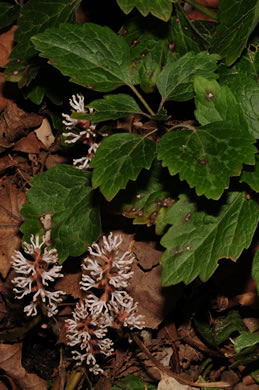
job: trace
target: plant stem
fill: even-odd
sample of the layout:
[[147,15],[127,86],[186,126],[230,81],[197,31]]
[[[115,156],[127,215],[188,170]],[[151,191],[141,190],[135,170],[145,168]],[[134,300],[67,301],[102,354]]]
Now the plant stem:
[[132,333],[131,336],[135,342],[144,353],[159,371],[175,379],[181,383],[189,386],[196,387],[220,387],[224,388],[229,387],[232,385],[229,383],[224,381],[218,382],[201,383],[195,382],[190,381],[184,378],[180,375],[173,372],[168,368],[166,367],[152,355],[148,349],[145,345],[137,335],[137,334]]
[[217,15],[212,11],[211,11],[206,7],[198,3],[194,0],[187,0],[187,2],[207,16],[216,21],[218,21]]
[[85,369],[81,367],[74,369],[69,376],[65,389],[66,390],[74,390],[76,389],[79,382],[84,373]]
[[139,99],[145,107],[152,117],[153,115],[154,117],[155,113],[153,111],[142,96],[134,86],[130,84],[128,84],[128,85]]

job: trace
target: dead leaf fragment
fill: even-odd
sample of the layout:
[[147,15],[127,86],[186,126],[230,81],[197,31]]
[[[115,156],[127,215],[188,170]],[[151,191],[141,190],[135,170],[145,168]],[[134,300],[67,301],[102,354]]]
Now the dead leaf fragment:
[[18,189],[12,184],[6,180],[1,183],[0,188],[0,272],[4,279],[9,272],[12,258],[10,257],[14,254],[14,250],[20,248],[21,239],[18,234],[20,225],[22,221],[22,219],[19,214],[19,211],[25,199],[25,193],[21,190]]
[[22,353],[22,342],[17,344],[0,344],[0,368],[5,371],[6,374],[13,379],[20,388],[24,390],[47,390],[47,386],[46,382],[35,374],[28,373],[24,368],[21,363]]
[[15,145],[12,150],[27,153],[40,154],[41,149],[45,149],[45,147],[37,138],[34,132],[30,132],[26,137],[22,137]]
[[48,150],[53,143],[54,143],[55,139],[55,138],[53,135],[51,127],[49,122],[47,118],[44,118],[41,125],[38,129],[34,130],[34,134],[35,133],[38,140],[39,140]]
[[163,373],[161,375],[161,379],[158,385],[157,390],[187,390],[196,389],[196,388],[186,385],[180,383],[175,379]]
[[0,151],[4,151],[6,147],[7,149],[13,146],[15,141],[28,134],[29,131],[34,128],[40,126],[43,118],[39,115],[34,113],[27,113],[21,109],[12,101],[8,101],[7,105],[3,111],[0,116]]
[[14,40],[14,32],[16,31],[17,27],[18,26],[13,26],[6,32],[1,34],[0,37],[0,67],[4,67],[7,63],[8,62],[8,58],[12,49],[13,44]]

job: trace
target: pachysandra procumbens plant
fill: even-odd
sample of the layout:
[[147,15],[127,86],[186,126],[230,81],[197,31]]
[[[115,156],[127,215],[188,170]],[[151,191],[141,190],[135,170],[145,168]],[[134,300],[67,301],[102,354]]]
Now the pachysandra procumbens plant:
[[[63,113],[63,127],[58,128],[67,147],[85,146],[85,154],[76,156],[73,161],[74,167],[61,164],[32,179],[32,186],[27,195],[28,202],[23,206],[21,213],[25,220],[21,227],[26,242],[33,235],[45,233],[39,218],[49,212],[52,216],[51,242],[58,254],[61,263],[70,257],[81,256],[89,245],[91,249],[88,262],[83,266],[82,288],[88,296],[87,301],[80,302],[75,310],[69,333],[73,344],[72,327],[76,328],[81,320],[91,323],[97,320],[118,323],[120,318],[131,326],[129,313],[135,313],[134,304],[127,293],[119,294],[117,288],[123,288],[131,271],[118,268],[124,279],[111,276],[114,284],[102,285],[104,279],[98,279],[99,271],[105,279],[111,263],[103,259],[107,254],[93,244],[102,233],[102,202],[99,190],[110,209],[132,218],[135,224],[154,225],[164,250],[161,260],[163,266],[162,285],[168,286],[182,282],[189,284],[197,277],[206,282],[216,271],[219,259],[226,258],[236,261],[253,240],[259,218],[259,210],[256,198],[259,189],[257,141],[259,137],[259,122],[256,104],[259,94],[258,78],[259,60],[258,42],[251,35],[258,22],[256,1],[229,2],[220,0],[216,24],[205,22],[196,23],[188,20],[182,1],[165,1],[157,7],[144,0],[136,6],[138,15],[134,17],[129,13],[135,5],[118,0],[118,9],[127,20],[117,33],[109,27],[92,23],[76,24],[74,14],[79,2],[64,1],[64,14],[54,12],[46,27],[49,1],[29,0],[25,5],[18,25],[17,42],[5,75],[28,89],[26,94],[38,105],[38,92],[51,98],[54,86],[48,86],[44,89],[34,88],[41,77],[34,66],[33,85],[29,70],[36,57],[46,72],[52,72],[54,67],[66,83],[68,79],[82,88],[64,99],[69,100],[72,113]],[[75,353],[79,361],[95,351],[109,355],[112,346],[108,340],[102,350],[89,347],[88,340],[107,340],[105,328],[100,327],[100,332],[75,336],[84,340],[84,347]],[[251,272],[259,285],[259,256],[255,256]],[[36,4],[40,11],[37,23],[31,21],[31,11]],[[26,23],[34,26],[23,36],[19,32]],[[94,372],[99,370],[91,355],[91,366]],[[21,60],[23,52],[28,54],[23,68]],[[100,292],[95,296],[91,293],[92,286]]]
[[[182,28],[185,39],[189,38],[179,6],[175,9],[182,24],[173,17],[168,22],[168,32],[161,41],[154,27],[150,29],[149,21],[143,23],[144,33],[139,31],[137,22],[131,19],[117,34],[109,28],[90,23],[78,24],[63,24],[32,37],[34,48],[64,75],[69,76],[72,82],[99,92],[100,98],[86,103],[87,91],[83,95],[74,95],[70,101],[72,113],[64,115],[64,124],[68,131],[65,135],[65,143],[86,143],[86,156],[74,159],[74,165],[82,169],[81,176],[62,166],[51,169],[53,175],[60,176],[58,170],[87,181],[88,196],[88,209],[77,218],[82,218],[87,234],[79,234],[77,251],[55,239],[63,228],[61,223],[53,229],[52,240],[63,261],[69,255],[81,255],[86,243],[90,245],[100,234],[100,220],[96,216],[96,224],[90,216],[89,212],[99,212],[90,197],[94,198],[96,189],[124,215],[134,218],[134,223],[153,224],[159,234],[163,234],[166,227],[170,227],[161,239],[161,243],[166,249],[161,261],[163,265],[162,284],[166,286],[183,281],[188,284],[198,276],[205,282],[215,272],[220,258],[226,257],[237,260],[244,248],[249,247],[258,222],[259,212],[254,199],[245,196],[245,188],[237,192],[230,187],[230,179],[250,184],[252,190],[256,190],[256,154],[255,140],[258,135],[248,111],[235,86],[231,89],[224,81],[228,76],[228,66],[221,51],[211,46],[208,51],[197,48],[198,43],[191,45],[193,50],[179,50],[172,54],[169,43],[172,36],[177,40],[176,27]],[[165,108],[169,102],[184,102],[194,100],[196,107],[190,121],[172,121]],[[149,95],[143,96],[136,84],[146,91],[149,82],[149,91],[160,97],[160,103],[155,113],[148,103]],[[35,203],[36,187],[49,179],[51,173],[47,172],[40,177],[33,180],[34,186],[30,191],[31,202]],[[30,206],[25,206],[22,212],[26,219],[22,229],[27,235],[31,226],[26,220]],[[160,54],[159,59],[152,50],[143,50],[152,40]],[[210,200],[202,211],[198,205],[203,195]],[[121,86],[127,87],[131,93],[107,93],[117,89]],[[246,165],[255,166],[254,173],[246,171]],[[247,224],[241,216],[250,214],[251,218]],[[180,181],[185,181],[190,188],[183,189]],[[251,64],[251,53],[243,53]],[[243,61],[238,59],[241,54],[236,52],[234,61]],[[250,82],[255,87],[251,68]],[[88,233],[94,225],[95,230],[91,237]],[[142,105],[142,110],[132,95],[136,97]],[[215,36],[220,35],[220,29],[216,28]],[[143,186],[142,175],[148,178]],[[72,231],[78,230],[71,221]],[[117,121],[116,129],[110,123]],[[58,210],[53,208],[54,219]],[[125,188],[129,195],[125,201]],[[213,212],[214,207],[219,210],[218,214]],[[46,212],[43,206],[39,214]],[[103,127],[107,136],[103,138]],[[164,199],[174,199],[168,203]],[[226,246],[220,245],[223,239]],[[170,174],[165,173],[165,166]]]

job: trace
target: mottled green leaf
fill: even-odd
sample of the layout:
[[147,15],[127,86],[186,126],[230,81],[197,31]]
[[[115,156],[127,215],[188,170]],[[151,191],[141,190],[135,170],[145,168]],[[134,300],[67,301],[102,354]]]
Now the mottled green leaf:
[[105,95],[103,99],[94,100],[86,106],[94,109],[94,113],[90,114],[82,114],[78,113],[72,114],[72,118],[83,119],[91,119],[92,123],[98,123],[103,121],[119,119],[129,115],[136,114],[143,114],[140,108],[136,102],[133,97],[125,94],[116,94],[112,95]]
[[218,121],[198,128],[190,127],[173,130],[162,137],[158,149],[158,159],[162,161],[162,166],[167,166],[171,175],[179,174],[181,180],[186,180],[191,187],[195,187],[197,195],[204,195],[208,198],[219,199],[225,190],[229,185],[230,176],[240,176],[243,164],[255,164],[255,159],[254,155],[257,149],[253,146],[254,141],[253,137],[249,134],[246,128],[239,127],[231,121]]
[[157,86],[162,98],[162,103],[168,100],[183,101],[191,99],[194,95],[193,88],[193,78],[198,75],[203,76],[209,79],[216,79],[217,75],[215,73],[217,60],[220,58],[216,55],[210,55],[206,52],[194,53],[190,52],[176,60],[169,59],[169,60],[160,74],[157,79]]
[[256,162],[255,166],[250,167],[245,167],[243,171],[241,176],[240,181],[243,182],[247,183],[254,191],[259,192],[259,157],[257,154],[256,156]]
[[10,25],[17,19],[19,13],[20,7],[18,6],[19,5],[2,2],[1,4],[0,2],[0,29],[1,29]]
[[172,1],[174,0],[117,0],[117,2],[121,9],[127,14],[132,11],[132,10],[135,6],[140,12],[143,16],[146,16],[150,13],[156,17],[162,20],[167,21],[169,20],[172,12]]
[[131,79],[129,70],[130,62],[130,49],[126,42],[122,39],[109,28],[90,23],[80,25],[74,25],[64,24],[55,29],[49,29],[45,32],[33,37],[32,41],[37,50],[41,51],[41,56],[48,58],[53,66],[60,70],[63,74],[70,77],[71,81],[80,85],[103,92],[111,91],[124,84],[131,84]]
[[92,184],[94,188],[100,187],[101,191],[107,200],[111,200],[119,191],[121,189],[125,188],[129,180],[135,180],[143,168],[149,169],[155,156],[156,150],[156,145],[153,141],[135,134],[123,133],[119,133],[108,137],[103,140],[91,162],[91,168],[93,168]]
[[153,92],[156,84],[156,78],[165,62],[169,53],[168,28],[167,24],[159,20],[154,20],[154,18],[148,17],[143,20],[143,17],[135,17],[137,18],[130,19],[128,23],[123,26],[120,31],[120,34],[130,47],[131,65],[131,74],[135,83],[140,85],[143,90],[148,93]]
[[259,220],[259,208],[256,202],[248,198],[242,193],[228,193],[225,201],[219,210],[216,215],[211,215],[207,210],[203,210],[196,204],[191,202],[186,195],[181,195],[179,201],[172,207],[168,211],[166,218],[168,223],[172,225],[166,234],[162,238],[161,243],[166,249],[161,259],[163,267],[162,274],[162,286],[168,286],[182,282],[189,284],[198,276],[203,281],[207,281],[215,271],[221,258],[229,258],[235,261],[240,255],[244,249],[249,247]]
[[26,74],[28,73],[28,61],[37,54],[37,53],[30,39],[34,35],[39,33],[50,27],[57,27],[61,23],[71,23],[75,21],[75,12],[81,0],[44,0],[44,2],[40,0],[31,0],[26,2],[22,9],[18,24],[18,28],[15,33],[15,41],[17,42],[12,51],[10,57],[11,60],[8,64],[5,74],[7,79],[11,81],[19,81],[22,87],[34,78]]
[[175,201],[172,196],[172,181],[167,170],[162,168],[160,163],[156,159],[149,171],[143,170],[140,174],[135,182],[129,182],[125,191],[121,191],[114,199],[111,205],[118,213],[118,209],[126,217],[133,218],[133,224],[145,224],[148,226],[155,225],[156,233],[161,235],[167,223],[163,223],[166,210],[173,205]]
[[239,353],[246,348],[254,346],[257,344],[259,344],[259,334],[247,332],[242,332],[239,337],[235,340],[234,347],[236,352]]
[[43,233],[43,228],[40,222],[40,217],[48,214],[52,214],[52,225],[51,236],[52,246],[57,249],[61,262],[65,260],[68,256],[79,256],[84,253],[89,245],[98,238],[100,231],[100,218],[99,213],[90,183],[90,173],[82,171],[68,165],[58,165],[37,176],[32,179],[32,188],[28,191],[27,196],[28,203],[24,204],[21,211],[21,215],[25,218],[25,222],[22,224],[21,229],[24,234],[24,240],[28,241],[31,234]]
[[213,51],[225,58],[227,66],[233,64],[241,54],[247,43],[249,37],[259,20],[259,0],[234,0],[232,1],[219,1],[219,20],[220,22],[212,39],[212,45]]
[[198,37],[192,29],[184,16],[181,12],[177,11],[177,15],[170,19],[170,27],[169,38],[172,45],[173,43],[173,50],[179,54],[183,55],[191,51],[194,52],[200,52],[200,47]]
[[[248,49],[241,57],[233,66],[229,67],[222,63],[218,66],[218,71],[220,79],[220,82],[226,84],[231,88],[232,83],[238,75],[243,74],[257,81],[258,81],[259,77],[259,51],[254,52]],[[258,50],[258,48],[255,49]]]
[[244,74],[238,74],[233,80],[231,84],[231,90],[236,98],[236,100],[240,103],[248,123],[249,132],[257,139],[259,139],[259,87],[258,80],[254,80]]
[[196,119],[200,122],[201,125],[205,125],[209,123],[220,121],[231,121],[238,127],[247,128],[247,124],[241,106],[237,102],[230,89],[226,86],[221,87],[216,80],[208,80],[200,76],[194,78],[195,102],[196,108],[195,115]]
[[203,337],[206,341],[212,345],[219,345],[228,340],[231,335],[235,332],[239,332],[246,331],[247,329],[238,311],[234,310],[231,310],[224,315],[218,318],[213,326],[208,322],[208,317],[206,320],[203,318],[196,318],[194,322],[196,326],[197,330]]

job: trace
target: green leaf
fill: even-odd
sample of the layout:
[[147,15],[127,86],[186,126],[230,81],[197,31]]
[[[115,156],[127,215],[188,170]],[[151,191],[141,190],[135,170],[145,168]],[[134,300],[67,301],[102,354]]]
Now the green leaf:
[[78,84],[98,91],[105,92],[111,91],[124,84],[131,85],[131,79],[129,70],[130,62],[130,49],[126,42],[122,39],[109,28],[100,26],[92,23],[88,23],[81,25],[74,25],[64,24],[57,28],[49,29],[45,32],[32,37],[32,41],[37,50],[41,51],[41,56],[48,58],[53,66],[60,70],[63,74],[70,77],[71,81]]
[[166,121],[168,119],[168,115],[167,112],[163,106],[155,115],[151,117],[152,120],[157,121]]
[[2,2],[1,4],[0,2],[0,29],[1,29],[10,25],[17,19],[19,13],[20,7],[17,7],[19,6],[13,4],[7,3]]
[[256,162],[255,166],[251,167],[245,167],[243,171],[241,176],[240,181],[243,182],[247,183],[254,191],[259,192],[259,157],[257,154],[256,156]]
[[26,219],[21,228],[24,235],[24,240],[28,241],[31,234],[44,233],[39,218],[46,214],[52,214],[52,227],[51,236],[52,246],[57,249],[61,262],[65,260],[68,256],[79,256],[84,253],[89,245],[98,238],[100,231],[100,220],[99,211],[95,203],[92,189],[90,186],[90,173],[82,171],[68,165],[58,165],[35,177],[31,180],[32,188],[28,191],[27,196],[28,203],[24,204],[21,211],[21,215]]
[[199,36],[202,41],[202,43],[205,47],[209,49],[210,47],[210,42],[215,31],[217,26],[217,23],[209,21],[203,20],[191,20],[190,23],[195,33]]
[[250,373],[251,377],[253,378],[255,382],[259,384],[259,369],[256,370]]
[[222,121],[232,121],[235,126],[240,127],[247,128],[247,124],[242,110],[240,106],[237,102],[230,89],[226,86],[221,87],[216,80],[208,80],[198,75],[194,80],[194,88],[196,95],[195,100],[195,104],[197,108],[195,112],[195,116],[202,126],[213,122]]
[[235,332],[239,332],[246,331],[247,329],[238,311],[234,310],[231,310],[224,316],[218,318],[214,326],[211,326],[208,321],[201,318],[195,318],[195,324],[199,333],[212,345],[219,345],[228,340],[231,335]]
[[[167,211],[167,223],[173,225],[163,237],[161,243],[166,249],[161,259],[163,267],[162,276],[162,286],[168,286],[182,282],[190,284],[198,275],[202,281],[207,281],[215,271],[221,258],[229,258],[234,261],[239,257],[244,248],[248,248],[252,239],[259,220],[259,206],[251,199],[247,199],[244,193],[228,193],[226,200],[216,215],[211,215],[207,210],[198,211],[202,206],[191,202],[186,195],[181,195],[179,201]],[[216,207],[214,201],[210,206]]]
[[172,13],[172,1],[174,0],[117,0],[117,2],[120,8],[127,14],[132,11],[132,10],[135,6],[140,12],[143,16],[147,16],[150,13],[156,17],[164,21],[168,21],[169,20]]
[[128,183],[126,190],[119,193],[113,201],[111,205],[118,213],[118,209],[125,217],[133,218],[133,224],[145,224],[148,226],[156,225],[156,234],[162,234],[167,222],[165,225],[163,222],[166,210],[174,204],[174,201],[171,190],[172,186],[168,171],[162,168],[160,164],[156,159],[149,171],[142,171],[135,182]]
[[180,58],[174,61],[170,58],[169,60],[160,74],[157,79],[157,86],[162,98],[161,106],[166,100],[185,101],[190,99],[194,96],[193,87],[193,78],[198,75],[203,76],[209,79],[214,79],[218,76],[214,73],[216,69],[216,63],[219,58],[217,55],[210,55],[206,52],[195,53],[189,52]]
[[[52,102],[56,105],[59,105],[63,103],[63,99],[68,95],[68,81],[63,79],[65,78],[55,68],[47,67],[42,66],[40,70],[35,79],[31,81],[29,85],[23,89],[23,93],[25,97],[30,99],[34,103],[39,105],[42,103],[45,96]],[[55,83],[52,81],[55,80]]]
[[160,72],[163,65],[166,62],[165,59],[168,53],[168,45],[166,41],[160,40],[152,45],[152,47],[147,46],[146,50],[143,52],[144,60],[140,64],[139,71],[140,87],[145,93],[149,93],[154,92],[156,85],[157,77]]
[[60,23],[73,22],[75,21],[75,12],[81,0],[46,0],[43,2],[40,0],[31,0],[26,3],[22,9],[21,16],[18,23],[18,28],[15,33],[15,40],[17,43],[13,49],[10,56],[11,61],[9,62],[5,73],[8,80],[13,81],[12,76],[13,75],[19,78],[23,87],[26,83],[21,81],[22,79],[27,78],[27,82],[28,84],[28,76],[26,76],[28,63],[31,58],[37,54],[37,52],[33,46],[30,38],[34,35],[39,33],[50,27],[54,27],[59,26]]
[[[170,41],[174,46],[173,50],[179,54],[183,55],[191,51],[197,53],[195,52],[200,52],[201,49],[199,43],[197,41],[198,38],[194,33],[189,24],[184,16],[181,12],[177,11],[177,15],[170,19],[170,30],[169,37]],[[195,35],[196,40],[193,39]]]
[[258,80],[254,80],[244,74],[238,74],[233,80],[231,84],[231,90],[236,98],[236,100],[240,103],[247,120],[249,128],[249,132],[257,139],[259,139],[259,89]]
[[99,188],[107,200],[111,200],[121,189],[125,188],[128,181],[131,180],[135,180],[143,168],[149,169],[155,156],[156,150],[156,145],[153,141],[135,134],[124,133],[120,133],[108,137],[103,140],[91,162],[91,168],[94,168],[92,179],[93,188],[101,187]]
[[120,31],[121,37],[127,42],[130,47],[131,65],[131,74],[135,84],[139,84],[144,91],[148,93],[154,90],[156,83],[156,79],[162,67],[165,63],[169,52],[168,47],[168,26],[162,21],[149,17],[143,20],[143,17],[135,17],[137,18],[130,19],[128,23],[123,26]]
[[253,277],[256,281],[257,288],[258,294],[259,292],[259,250],[257,250],[253,260],[252,269],[252,279]]
[[242,73],[255,80],[258,81],[259,75],[259,51],[253,52],[249,48],[242,56],[233,66],[229,67],[222,63],[218,66],[218,71],[220,78],[220,83],[226,84],[230,86],[237,76]]
[[259,20],[259,0],[235,0],[231,1],[219,1],[219,18],[220,22],[213,37],[211,42],[213,51],[225,58],[227,65],[232,65],[241,54],[244,48],[246,47],[249,37]]
[[235,341],[234,347],[236,352],[239,353],[243,350],[249,347],[256,346],[254,345],[259,344],[259,334],[247,332],[242,332],[241,334]]
[[156,390],[156,386],[145,382],[142,378],[134,375],[127,375],[127,376],[115,382],[111,389],[112,390]]
[[197,195],[204,195],[208,198],[219,199],[222,194],[229,185],[230,176],[239,176],[242,169],[242,164],[254,164],[254,154],[257,149],[253,146],[254,140],[245,128],[239,127],[231,121],[219,121],[197,128],[192,127],[177,129],[166,134],[162,137],[158,149],[158,159],[162,161],[162,166],[167,166],[171,175],[179,174],[181,180],[186,180],[191,187],[195,187]]
[[94,100],[86,106],[95,110],[93,114],[85,114],[75,113],[70,116],[74,118],[83,120],[86,119],[91,119],[92,123],[98,123],[103,121],[119,119],[120,118],[135,114],[143,114],[141,110],[135,100],[131,96],[124,94],[116,94],[112,95],[107,95],[102,99]]

